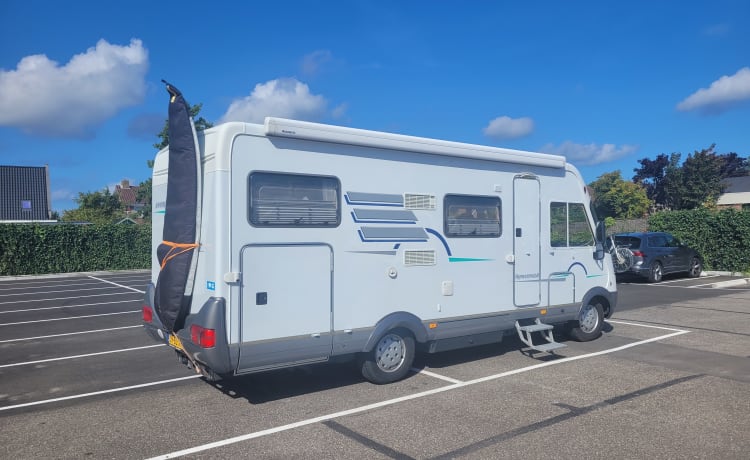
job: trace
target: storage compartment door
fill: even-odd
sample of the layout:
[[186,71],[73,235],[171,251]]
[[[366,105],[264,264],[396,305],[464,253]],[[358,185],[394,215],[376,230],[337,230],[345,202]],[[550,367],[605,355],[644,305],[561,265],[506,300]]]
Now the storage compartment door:
[[301,244],[297,245],[269,245],[247,246],[242,250],[241,261],[242,280],[241,297],[241,343],[239,371],[261,368],[271,368],[295,363],[318,361],[327,359],[332,349],[331,314],[332,253],[329,245]]

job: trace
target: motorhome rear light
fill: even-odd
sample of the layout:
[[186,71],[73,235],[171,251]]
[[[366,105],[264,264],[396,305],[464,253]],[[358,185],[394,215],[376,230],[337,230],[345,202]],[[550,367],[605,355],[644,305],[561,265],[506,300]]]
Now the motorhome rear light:
[[153,319],[153,312],[152,308],[146,305],[145,304],[142,308],[142,317],[144,322],[151,323]]
[[205,328],[201,326],[193,324],[191,327],[191,338],[192,342],[199,346],[203,348],[211,348],[215,346],[216,341],[215,330],[211,329]]

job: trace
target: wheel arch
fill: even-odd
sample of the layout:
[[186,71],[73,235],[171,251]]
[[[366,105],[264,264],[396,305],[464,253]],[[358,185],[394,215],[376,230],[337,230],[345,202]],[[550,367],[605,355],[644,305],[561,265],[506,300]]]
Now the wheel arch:
[[380,338],[389,331],[396,329],[404,329],[410,332],[418,343],[423,343],[427,341],[427,332],[421,320],[416,316],[410,313],[401,311],[392,313],[381,319],[376,325],[369,337],[362,350],[364,352],[371,352]]
[[605,318],[610,318],[614,312],[617,300],[617,292],[611,292],[601,287],[595,287],[587,292],[584,296],[580,308],[590,303],[597,301],[597,300],[601,302]]

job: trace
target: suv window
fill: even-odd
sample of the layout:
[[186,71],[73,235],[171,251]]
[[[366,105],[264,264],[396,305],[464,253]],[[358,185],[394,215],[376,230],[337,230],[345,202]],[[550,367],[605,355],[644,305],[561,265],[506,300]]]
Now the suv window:
[[627,236],[615,236],[615,242],[616,246],[620,247],[624,247],[630,249],[636,249],[640,248],[641,243],[641,239],[637,237]]
[[648,246],[651,247],[655,248],[662,247],[668,247],[667,240],[667,238],[663,235],[654,235],[648,237]]

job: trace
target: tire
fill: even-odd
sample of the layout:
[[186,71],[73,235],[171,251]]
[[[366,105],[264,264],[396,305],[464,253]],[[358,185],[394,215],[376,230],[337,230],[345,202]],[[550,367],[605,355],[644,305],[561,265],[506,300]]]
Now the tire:
[[688,277],[695,278],[699,277],[702,272],[702,265],[701,260],[697,257],[693,257],[691,260],[690,267],[688,271]]
[[361,361],[361,371],[364,378],[375,384],[384,384],[397,381],[405,377],[411,368],[415,355],[415,342],[413,336],[408,332],[401,329],[397,329],[388,332],[379,339],[372,351],[364,355]]
[[600,302],[595,301],[582,307],[579,314],[578,325],[571,328],[569,332],[570,337],[577,341],[582,342],[591,341],[601,336],[604,319],[604,315],[603,308]]
[[663,268],[660,262],[656,261],[652,264],[648,277],[648,281],[651,283],[660,282],[663,277]]

